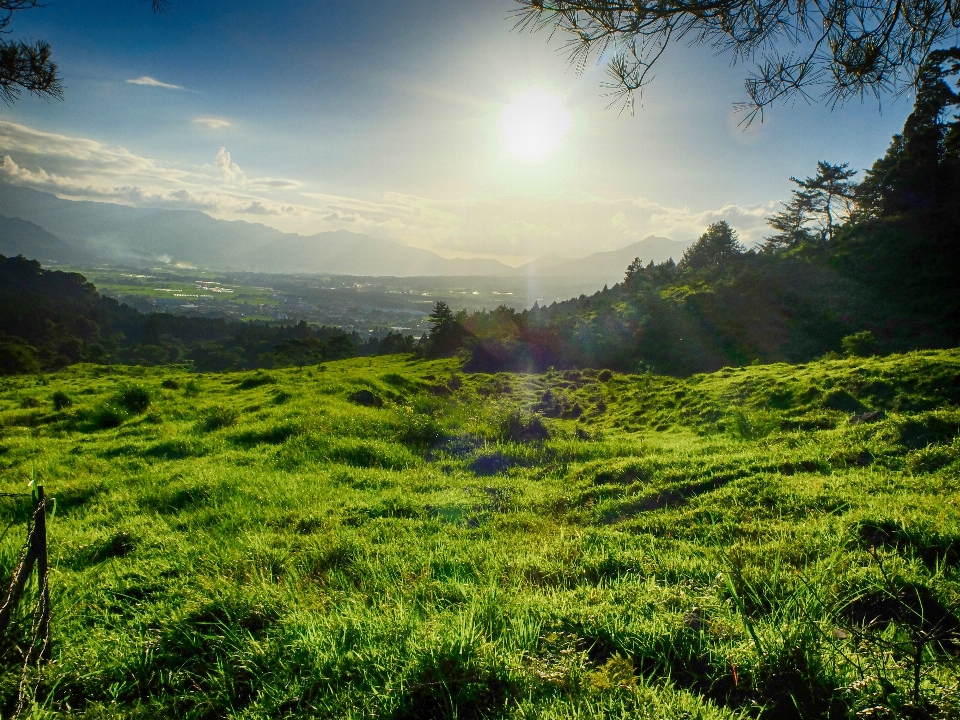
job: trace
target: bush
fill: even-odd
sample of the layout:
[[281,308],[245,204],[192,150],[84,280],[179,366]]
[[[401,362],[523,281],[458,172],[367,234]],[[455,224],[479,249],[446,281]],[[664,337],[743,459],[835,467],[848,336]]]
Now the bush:
[[28,374],[37,373],[41,370],[36,351],[33,347],[25,343],[9,342],[0,342],[0,375],[17,374]]
[[114,428],[120,426],[124,419],[124,414],[120,409],[110,404],[102,406],[95,411],[92,420],[94,425],[99,428],[104,429]]
[[276,384],[277,380],[274,376],[267,373],[258,372],[247,377],[237,385],[241,389],[251,389],[270,384]]
[[368,407],[375,407],[379,408],[383,406],[383,399],[378,395],[367,389],[362,389],[348,395],[348,400],[356,404]]
[[140,414],[146,411],[151,402],[149,391],[141,386],[136,385],[132,385],[120,389],[116,395],[115,402],[126,411],[133,414]]
[[59,412],[73,405],[72,399],[65,393],[61,391],[56,391],[51,398],[54,409]]
[[20,407],[24,409],[31,409],[40,407],[42,404],[40,400],[35,397],[29,396],[24,396],[20,401]]
[[509,413],[500,424],[500,440],[507,442],[526,443],[543,441],[550,438],[550,434],[540,417],[534,414],[514,410]]
[[166,379],[161,382],[161,387],[165,389],[174,390],[179,389],[180,385],[176,380],[172,379]]
[[200,428],[205,431],[213,431],[234,425],[239,417],[237,411],[231,408],[216,407],[206,410],[202,415],[198,424]]
[[844,352],[847,356],[860,357],[866,357],[878,354],[880,349],[878,340],[871,331],[865,330],[842,338],[841,343]]

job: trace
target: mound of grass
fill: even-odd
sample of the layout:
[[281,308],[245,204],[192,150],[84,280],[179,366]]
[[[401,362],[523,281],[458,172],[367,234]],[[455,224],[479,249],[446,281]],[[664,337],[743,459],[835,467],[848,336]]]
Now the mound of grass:
[[[195,377],[185,370],[74,366],[50,376],[44,392],[74,398],[75,410],[52,414],[21,404],[37,390],[33,377],[8,378],[0,392],[0,492],[22,493],[27,479],[42,483],[57,510],[49,519],[54,661],[27,678],[37,700],[36,717],[112,717],[659,718],[960,718],[960,485],[960,350],[731,369],[685,379],[579,371],[526,375],[462,373],[455,362],[388,357],[330,362],[322,374],[283,370]],[[13,715],[23,676],[23,654],[31,640],[30,595],[17,613],[0,658],[0,715]],[[30,512],[29,499],[10,498],[1,504],[0,571],[9,577],[18,558]],[[359,388],[389,402],[377,409],[343,399]],[[120,401],[170,380],[165,392],[145,393],[147,404]]]
[[152,400],[150,392],[144,387],[140,385],[128,385],[120,389],[115,396],[114,401],[117,405],[132,414],[140,414],[145,412],[150,405]]
[[73,405],[73,399],[63,391],[55,391],[51,397],[51,401],[55,411],[60,412]]
[[216,406],[207,409],[203,411],[198,422],[199,429],[206,432],[210,432],[235,425],[240,415],[236,409],[231,407]]

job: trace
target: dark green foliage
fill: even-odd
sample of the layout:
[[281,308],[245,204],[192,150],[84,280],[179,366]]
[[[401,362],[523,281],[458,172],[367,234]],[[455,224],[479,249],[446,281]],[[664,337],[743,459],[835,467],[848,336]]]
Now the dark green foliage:
[[257,388],[266,385],[276,384],[277,381],[275,376],[268,373],[261,372],[257,372],[242,379],[237,386],[240,389],[247,390]]
[[711,225],[705,233],[692,245],[685,251],[683,257],[678,266],[678,270],[715,270],[722,271],[732,266],[744,252],[743,246],[739,242],[735,232],[724,220]]
[[235,425],[239,417],[238,413],[234,408],[222,407],[214,407],[206,410],[202,413],[198,424],[199,428],[206,432],[210,432]]
[[0,374],[7,375],[36,373],[41,370],[36,351],[30,345],[20,342],[0,341]]
[[179,382],[171,378],[166,378],[161,382],[161,386],[163,389],[176,390],[180,388]]
[[867,330],[844,337],[841,341],[841,346],[845,355],[860,357],[865,357],[879,353],[880,348],[879,343],[873,332]]
[[358,355],[390,354],[413,351],[413,339],[392,332],[382,339],[347,334],[337,328],[308,326],[304,321],[294,325],[230,322],[218,319],[179,316],[171,314],[144,314],[103,296],[80,274],[43,270],[37,261],[0,256],[0,374],[23,374],[57,369],[78,362],[124,362],[148,365],[191,362],[199,370],[244,369],[289,364],[297,365]]
[[348,395],[348,399],[352,402],[356,404],[368,407],[374,407],[378,408],[383,406],[383,400],[380,396],[369,390],[365,389],[361,389]]
[[499,439],[505,442],[528,443],[542,442],[550,437],[549,431],[539,416],[519,410],[512,410],[501,420],[498,435]]
[[51,397],[51,399],[54,409],[59,412],[73,405],[73,401],[71,397],[62,391],[56,391]]
[[131,414],[143,414],[151,404],[151,395],[148,389],[140,385],[130,385],[120,389],[117,393],[115,399],[116,404]]
[[103,429],[115,428],[121,425],[124,419],[124,414],[122,410],[110,404],[106,404],[96,409],[91,418],[94,426]]
[[427,357],[447,357],[457,352],[463,345],[469,333],[464,326],[467,315],[466,311],[453,312],[445,302],[438,301],[428,318],[431,325],[431,329],[425,341],[423,352]]

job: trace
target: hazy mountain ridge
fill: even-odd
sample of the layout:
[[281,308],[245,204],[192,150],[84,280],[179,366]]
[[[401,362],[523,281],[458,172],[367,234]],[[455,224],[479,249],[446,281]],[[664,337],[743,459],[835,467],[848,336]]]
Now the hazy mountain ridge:
[[65,263],[82,263],[94,261],[93,256],[54,235],[35,223],[16,217],[6,217],[0,214],[0,255],[11,257],[23,254],[44,262]]
[[645,262],[679,258],[688,243],[652,236],[621,249],[596,253],[580,260],[549,255],[516,268],[492,259],[444,258],[431,251],[343,230],[306,235],[286,233],[258,223],[218,220],[198,210],[145,209],[100,202],[63,200],[45,192],[3,183],[0,187],[0,215],[19,218],[36,230],[18,230],[20,240],[4,246],[9,254],[23,254],[47,261],[75,263],[110,262],[125,264],[180,263],[219,269],[295,274],[330,274],[407,277],[413,276],[574,277],[610,284],[621,281],[626,266],[639,255]]
[[635,258],[640,257],[646,265],[651,260],[659,264],[671,258],[678,262],[691,242],[675,241],[668,238],[651,235],[626,247],[611,251],[605,251],[594,253],[586,257],[574,259],[550,255],[539,258],[521,266],[519,270],[530,276],[573,277],[586,277],[595,278],[609,284],[614,284],[622,280],[627,267]]

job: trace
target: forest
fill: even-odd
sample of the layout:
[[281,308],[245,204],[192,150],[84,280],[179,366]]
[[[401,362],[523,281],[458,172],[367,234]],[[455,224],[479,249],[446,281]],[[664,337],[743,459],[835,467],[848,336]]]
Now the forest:
[[325,326],[313,327],[304,321],[294,324],[237,321],[202,317],[187,317],[166,313],[143,313],[97,292],[96,288],[78,273],[44,270],[37,261],[0,256],[0,374],[16,374],[55,370],[77,362],[121,363],[147,365],[186,363],[198,370],[219,370],[311,364],[350,356],[413,351],[413,338],[396,332],[366,337]]

